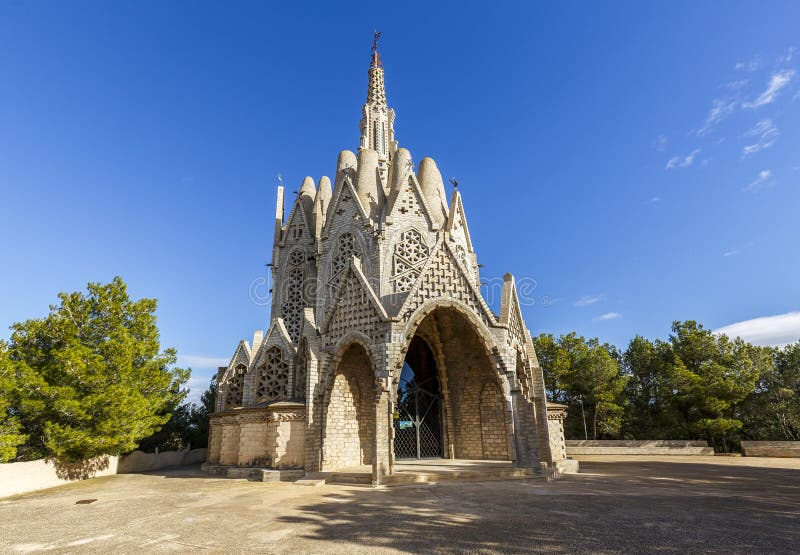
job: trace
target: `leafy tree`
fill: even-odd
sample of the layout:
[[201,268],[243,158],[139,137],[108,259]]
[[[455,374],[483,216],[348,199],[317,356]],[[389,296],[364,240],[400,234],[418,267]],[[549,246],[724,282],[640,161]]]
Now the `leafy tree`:
[[208,388],[202,395],[199,403],[183,403],[173,410],[170,419],[158,432],[140,442],[139,449],[148,452],[153,452],[156,448],[162,451],[206,447],[208,443],[209,423],[209,415],[213,412],[214,398],[216,390],[216,379],[212,378]]
[[622,423],[623,409],[621,402],[626,379],[621,373],[615,349],[608,345],[601,345],[597,339],[587,340],[573,332],[556,338],[549,334],[542,334],[534,340],[538,358],[544,374],[549,397],[553,401],[567,404],[570,408],[564,430],[568,437],[584,437],[583,420],[584,411],[588,417],[587,430],[593,438],[618,436]]
[[742,427],[742,421],[734,417],[734,407],[753,391],[761,369],[756,365],[761,360],[752,356],[755,352],[752,347],[741,339],[731,340],[723,335],[716,335],[695,321],[673,322],[670,340],[675,359],[676,374],[686,379],[677,383],[676,392],[690,430],[699,435],[703,435],[716,447],[724,451],[729,451],[731,441],[735,442]]
[[120,454],[133,450],[141,439],[151,435],[169,420],[171,410],[179,404],[186,394],[180,389],[188,378],[188,371],[171,367],[176,361],[176,352],[171,348],[160,353],[159,335],[155,318],[156,301],[152,299],[131,300],[123,279],[116,277],[109,284],[89,283],[87,294],[79,292],[59,294],[60,304],[51,308],[48,317],[13,324],[9,355],[16,367],[16,409],[25,430],[29,435],[26,457],[48,456],[67,461],[76,461],[101,455]]
[[13,460],[17,454],[17,447],[25,442],[28,437],[21,433],[21,425],[17,414],[12,405],[12,400],[15,396],[16,384],[13,365],[8,355],[8,349],[5,342],[0,341],[0,463]]
[[690,404],[687,398],[700,378],[689,373],[681,361],[676,358],[670,343],[659,340],[653,342],[641,336],[635,336],[621,356],[623,371],[628,377],[625,394],[626,401],[626,409],[623,433],[625,437],[646,439],[672,439],[685,438],[690,436],[685,415]]
[[754,390],[738,410],[739,417],[744,423],[743,435],[748,439],[765,440],[800,440],[800,341],[780,349],[752,347],[756,352],[753,357],[760,356],[762,371]]

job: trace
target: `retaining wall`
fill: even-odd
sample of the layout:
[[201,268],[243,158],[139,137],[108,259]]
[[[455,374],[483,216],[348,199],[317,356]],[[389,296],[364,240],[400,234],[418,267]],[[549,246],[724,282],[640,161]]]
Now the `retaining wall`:
[[23,493],[54,487],[89,478],[118,474],[150,471],[168,467],[200,463],[206,460],[207,449],[203,448],[189,451],[170,451],[158,453],[147,453],[136,451],[123,457],[109,456],[74,464],[58,463],[47,460],[40,460],[0,464],[0,498]]
[[0,497],[4,497],[27,492],[50,488],[83,479],[116,474],[118,465],[118,457],[111,456],[94,459],[80,464],[61,464],[46,460],[38,460],[0,464]]
[[783,458],[794,457],[800,457],[800,441],[742,441],[741,446],[744,455],[750,457],[779,457]]
[[201,463],[206,460],[207,452],[206,447],[189,451],[170,451],[154,453],[146,453],[138,450],[131,453],[120,458],[118,465],[117,473],[121,474],[151,471],[173,466],[181,466]]
[[691,455],[714,455],[713,448],[709,447],[706,441],[690,440],[566,440],[566,447],[567,455]]

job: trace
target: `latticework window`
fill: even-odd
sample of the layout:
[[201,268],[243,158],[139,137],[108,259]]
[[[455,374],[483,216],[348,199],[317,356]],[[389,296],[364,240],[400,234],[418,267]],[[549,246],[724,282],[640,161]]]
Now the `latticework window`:
[[301,266],[305,261],[305,256],[302,250],[298,249],[294,249],[289,255],[288,260],[289,265],[294,266]]
[[227,392],[224,406],[225,410],[235,407],[241,406],[243,401],[243,384],[246,367],[241,364],[235,367],[233,374],[228,380],[227,385]]
[[298,340],[302,322],[303,312],[305,305],[303,296],[304,276],[303,270],[299,268],[292,268],[288,274],[286,284],[286,299],[282,306],[282,316],[288,332],[293,342]]
[[308,373],[308,356],[307,352],[308,346],[304,340],[300,346],[298,353],[297,363],[295,367],[294,394],[294,399],[304,399],[306,395],[306,385]]
[[265,354],[265,360],[258,368],[256,395],[258,401],[267,401],[285,399],[287,398],[289,371],[289,364],[284,358],[282,349],[276,346],[271,346]]
[[402,233],[400,241],[395,245],[393,261],[394,266],[392,279],[396,292],[404,292],[410,290],[417,278],[422,265],[428,257],[430,252],[421,234],[413,228]]
[[304,287],[304,269],[305,255],[303,251],[299,249],[295,249],[289,254],[288,261],[288,266],[285,285],[286,290],[285,295],[285,300],[281,307],[281,313],[288,332],[291,338],[295,343],[298,340],[305,306]]
[[352,257],[358,255],[357,243],[355,237],[350,233],[345,233],[339,236],[336,253],[331,264],[331,269],[329,283],[336,288],[340,280],[343,273]]

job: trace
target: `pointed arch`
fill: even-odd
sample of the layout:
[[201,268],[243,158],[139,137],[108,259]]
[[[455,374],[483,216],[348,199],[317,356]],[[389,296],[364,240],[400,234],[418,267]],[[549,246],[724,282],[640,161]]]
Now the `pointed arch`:
[[339,344],[327,378],[322,408],[320,432],[321,456],[321,466],[322,470],[373,464],[374,460],[375,416],[375,380],[376,370],[367,342],[354,337]]

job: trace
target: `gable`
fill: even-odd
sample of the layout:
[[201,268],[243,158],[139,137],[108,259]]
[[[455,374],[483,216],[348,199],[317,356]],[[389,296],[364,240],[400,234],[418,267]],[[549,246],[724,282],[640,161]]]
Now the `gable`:
[[266,349],[273,346],[277,346],[285,349],[287,353],[293,353],[296,351],[284,322],[282,318],[275,318],[262,343],[259,351],[259,355],[253,358],[257,361]]
[[344,274],[336,290],[335,301],[326,317],[322,327],[327,341],[332,344],[351,331],[357,331],[366,335],[376,342],[382,340],[383,334],[381,323],[386,320],[387,316],[375,293],[369,285],[361,270],[357,261],[353,259]]
[[403,220],[404,222],[423,221],[429,228],[437,227],[431,216],[431,212],[426,199],[415,177],[410,174],[402,187],[394,190],[388,201],[386,215],[387,223]]
[[489,309],[479,291],[459,262],[448,244],[441,239],[434,248],[433,252],[423,269],[419,278],[410,292],[399,312],[401,318],[408,318],[425,302],[432,299],[453,299],[458,300],[473,309],[475,313],[488,326],[495,325],[496,321],[494,314]]
[[358,199],[358,196],[351,182],[349,177],[345,177],[341,187],[334,192],[334,196],[329,205],[325,227],[323,234],[329,229],[334,221],[341,222],[364,222],[368,220],[367,215]]
[[313,230],[310,225],[309,215],[306,214],[299,195],[295,202],[286,224],[283,237],[281,244],[285,245],[287,241],[292,242],[313,239]]
[[228,381],[236,372],[236,367],[240,365],[244,365],[245,369],[249,368],[251,356],[249,346],[246,341],[241,341],[229,363],[227,369],[224,374],[222,380],[224,382]]
[[452,194],[450,213],[448,217],[447,230],[454,240],[462,242],[469,253],[474,252],[460,193],[456,190]]

